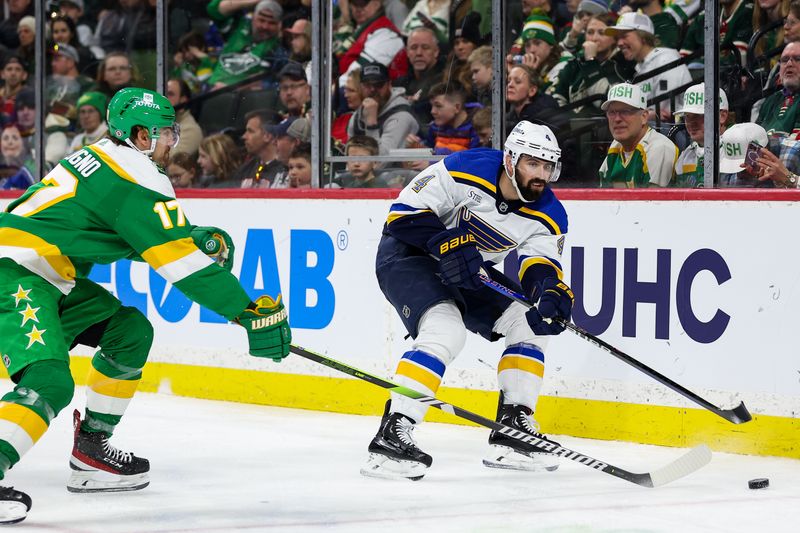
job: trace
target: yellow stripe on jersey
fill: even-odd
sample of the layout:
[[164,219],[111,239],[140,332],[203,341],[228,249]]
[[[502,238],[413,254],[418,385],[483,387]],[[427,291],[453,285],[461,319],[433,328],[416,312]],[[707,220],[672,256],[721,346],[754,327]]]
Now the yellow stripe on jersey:
[[165,265],[175,262],[199,250],[190,237],[186,237],[154,246],[146,250],[142,254],[142,258],[155,270],[157,270]]
[[422,384],[432,391],[437,391],[441,382],[439,376],[432,372],[407,360],[404,359],[399,362],[396,373],[414,380]]
[[449,171],[450,175],[455,178],[459,178],[465,180],[476,183],[482,187],[491,190],[492,192],[496,192],[496,186],[490,182],[485,179],[475,175],[463,172],[457,171]]
[[118,398],[132,398],[138,387],[140,379],[132,380],[122,380],[113,378],[105,375],[92,367],[87,378],[87,385],[94,391],[103,395]]
[[550,260],[546,258],[542,257],[530,257],[525,259],[522,263],[520,267],[519,275],[519,279],[523,279],[524,275],[528,268],[534,265],[538,264],[542,264],[550,266],[556,271],[559,280],[563,280],[563,273],[561,269],[554,263]]
[[63,255],[61,251],[57,246],[50,243],[38,236],[19,229],[8,227],[0,228],[0,246],[22,248],[34,250],[36,254],[45,260],[55,272],[59,276],[64,280],[71,281],[75,279],[76,274],[76,270],[72,262],[67,256]]
[[106,165],[107,165],[118,175],[124,179],[133,183],[138,184],[135,178],[126,171],[112,158],[95,144],[83,148],[94,153],[100,157]]
[[387,224],[390,224],[396,220],[405,216],[412,215],[418,215],[422,213],[432,213],[432,210],[428,209],[420,209],[418,210],[405,212],[399,211],[390,212],[387,218]]
[[498,367],[498,373],[505,370],[520,370],[542,377],[544,373],[544,366],[540,361],[526,357],[516,356],[503,356],[500,361]]
[[541,219],[550,226],[556,235],[561,235],[562,231],[556,222],[549,216],[543,212],[534,210],[527,207],[520,207],[519,211],[529,215],[534,216]]
[[35,444],[48,428],[48,424],[33,410],[25,406],[8,402],[0,402],[0,420],[4,420],[22,428]]

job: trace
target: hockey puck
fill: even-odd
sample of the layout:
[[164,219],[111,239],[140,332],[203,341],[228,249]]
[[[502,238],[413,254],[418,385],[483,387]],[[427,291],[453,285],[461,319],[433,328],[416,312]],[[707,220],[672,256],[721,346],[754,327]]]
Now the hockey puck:
[[769,487],[769,478],[756,478],[758,479],[753,479],[748,482],[748,487],[751,489],[761,489]]

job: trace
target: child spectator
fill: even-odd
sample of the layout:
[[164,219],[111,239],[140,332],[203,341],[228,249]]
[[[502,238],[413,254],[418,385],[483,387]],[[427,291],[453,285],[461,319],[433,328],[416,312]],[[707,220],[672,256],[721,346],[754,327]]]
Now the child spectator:
[[492,48],[489,46],[481,46],[471,53],[468,60],[471,74],[472,88],[472,96],[470,100],[477,102],[484,106],[492,105],[492,87],[493,71],[492,67],[493,63]]
[[167,168],[167,174],[174,188],[186,188],[193,187],[193,182],[199,175],[199,166],[197,160],[192,156],[184,152],[180,152],[171,156],[170,163]]
[[192,31],[180,37],[177,46],[177,51],[173,57],[175,66],[170,77],[183,80],[189,87],[192,93],[198,94],[207,91],[207,82],[212,73],[214,65],[206,50],[205,38],[200,32]]
[[290,156],[288,167],[289,188],[303,188],[301,189],[311,188],[312,173],[311,160],[311,154],[310,145],[304,144],[296,148]]
[[214,134],[202,139],[198,152],[198,164],[203,172],[195,186],[202,188],[239,188],[242,181],[235,178],[234,174],[241,164],[241,156],[240,151],[233,140],[227,134]]
[[485,147],[492,147],[492,106],[486,106],[476,111],[472,117],[472,121],[479,138],[480,146]]
[[[378,177],[375,172],[376,166],[375,162],[363,161],[347,161],[347,172],[337,176],[336,180],[343,188],[382,188],[389,187],[388,183],[383,179]],[[376,156],[379,152],[379,147],[377,141],[370,137],[363,135],[360,135],[351,137],[346,146],[345,150],[346,156]]]
[[472,148],[478,147],[480,143],[478,135],[471,121],[465,108],[465,102],[466,98],[463,90],[455,86],[440,83],[431,88],[430,92],[433,120],[429,126],[426,141],[427,146],[432,148],[434,154],[443,155]]

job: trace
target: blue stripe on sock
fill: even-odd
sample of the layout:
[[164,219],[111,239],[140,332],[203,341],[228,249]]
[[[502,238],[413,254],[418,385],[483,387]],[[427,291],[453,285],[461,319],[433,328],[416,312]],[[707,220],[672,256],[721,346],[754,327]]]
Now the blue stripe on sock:
[[423,351],[417,350],[405,352],[402,357],[403,359],[407,359],[425,367],[436,374],[441,378],[445,371],[446,367],[443,362],[431,355]]
[[544,363],[544,355],[540,349],[534,345],[525,343],[520,343],[509,346],[503,353],[503,355],[520,355],[532,358]]

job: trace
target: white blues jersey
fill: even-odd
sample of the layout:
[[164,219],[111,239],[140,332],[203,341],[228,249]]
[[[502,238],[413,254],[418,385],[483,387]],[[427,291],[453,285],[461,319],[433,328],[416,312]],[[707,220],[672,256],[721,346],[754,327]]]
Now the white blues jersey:
[[550,188],[546,188],[541,198],[533,203],[505,200],[498,190],[497,183],[503,169],[503,151],[480,148],[456,153],[432,165],[422,172],[404,188],[390,210],[385,232],[402,241],[427,251],[425,245],[428,239],[440,231],[458,227],[474,236],[483,260],[498,265],[513,249],[518,251],[519,280],[528,292],[545,277],[563,278],[561,260],[567,228],[567,213]]

